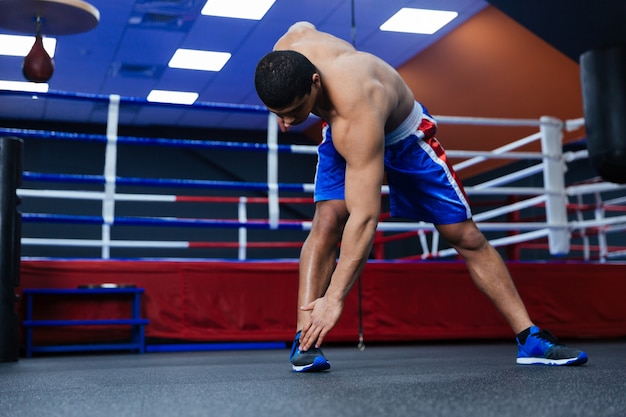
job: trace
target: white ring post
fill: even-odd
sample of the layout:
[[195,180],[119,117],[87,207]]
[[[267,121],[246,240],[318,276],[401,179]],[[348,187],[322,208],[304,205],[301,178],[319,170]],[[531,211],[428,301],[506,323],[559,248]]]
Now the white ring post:
[[278,191],[278,126],[277,117],[274,113],[269,113],[268,122],[267,145],[268,143],[267,168],[268,194],[268,215],[270,227],[272,229],[277,229],[278,227],[280,212],[279,214]]
[[439,244],[439,234],[438,230],[434,229],[432,235],[432,240],[431,255],[436,256],[439,251],[438,252]]
[[567,200],[564,183],[565,164],[563,160],[562,147],[562,129],[563,123],[558,119],[547,116],[542,116],[540,126],[542,150],[544,157],[544,167],[543,176],[546,195],[546,213],[549,230],[548,240],[550,255],[565,255],[569,253],[570,247],[570,233],[568,227],[568,222],[566,206]]
[[[247,229],[244,225],[244,227],[239,227],[238,232],[239,241],[238,260],[246,260],[247,254],[246,250],[247,246]],[[238,205],[238,218],[239,222],[243,223],[247,223],[247,199],[245,196],[241,196]]]
[[427,240],[426,235],[423,229],[418,229],[417,233],[422,250],[422,259],[424,259],[429,255],[431,254],[429,247],[428,249],[428,244]]
[[110,259],[110,227],[114,221],[115,209],[116,166],[117,158],[117,143],[119,115],[120,96],[114,94],[110,96],[107,120],[107,142],[105,158],[104,173],[105,180],[104,197],[102,205],[102,215],[103,219],[102,232],[102,242],[101,257],[104,259]]
[[[586,228],[582,227],[580,230],[580,234],[583,244],[583,258],[586,262],[590,260],[590,247],[589,238],[586,232]],[[576,217],[578,222],[584,222],[584,216],[583,212],[580,207],[584,204],[583,197],[580,193],[579,195],[576,195],[577,204],[578,206],[576,210]]]

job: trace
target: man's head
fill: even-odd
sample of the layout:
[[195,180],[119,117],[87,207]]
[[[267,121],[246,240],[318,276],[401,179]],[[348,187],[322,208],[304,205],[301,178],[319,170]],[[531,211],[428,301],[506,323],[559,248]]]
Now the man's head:
[[316,67],[303,55],[295,51],[287,50],[270,52],[261,59],[257,65],[255,75],[255,85],[258,96],[269,109],[282,109],[311,93],[313,82],[313,75],[318,72]]

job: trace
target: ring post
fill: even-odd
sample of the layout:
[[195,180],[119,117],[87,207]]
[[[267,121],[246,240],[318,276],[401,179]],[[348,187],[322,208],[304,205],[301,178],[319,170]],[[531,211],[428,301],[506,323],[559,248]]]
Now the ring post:
[[544,186],[546,193],[546,213],[549,230],[548,238],[549,244],[550,255],[565,255],[569,253],[570,247],[570,233],[568,227],[566,205],[566,198],[564,180],[565,166],[562,153],[562,122],[558,119],[542,115],[540,128],[542,149],[544,156],[544,168],[543,172]]
[[104,198],[102,204],[102,215],[103,219],[102,232],[102,243],[101,255],[102,259],[110,259],[110,230],[115,218],[115,199],[116,183],[117,161],[117,148],[120,100],[120,96],[114,94],[110,96],[107,120],[107,141],[105,157],[104,175],[105,179]]
[[20,283],[21,231],[21,216],[17,208],[20,202],[17,193],[17,187],[21,184],[22,170],[22,158],[23,140],[13,137],[1,137],[0,142],[0,241],[1,248],[0,258],[0,362],[17,361],[19,356],[18,327],[18,319],[15,309],[16,296],[15,289]]
[[[242,226],[238,230],[239,243],[238,256],[238,260],[246,260],[247,254],[246,247],[247,249],[247,228]],[[238,209],[238,221],[243,224],[247,222],[247,199],[245,196],[241,196],[239,200]]]
[[278,124],[277,117],[274,113],[269,113],[268,120],[267,145],[268,145],[267,166],[268,198],[268,207],[270,228],[273,230],[277,229],[280,216],[280,210],[278,200]]

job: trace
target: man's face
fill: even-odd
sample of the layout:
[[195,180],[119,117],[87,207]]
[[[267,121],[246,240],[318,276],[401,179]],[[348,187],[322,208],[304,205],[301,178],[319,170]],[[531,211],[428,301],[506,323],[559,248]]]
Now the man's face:
[[300,124],[307,120],[313,108],[314,101],[310,93],[302,98],[297,99],[290,105],[281,109],[274,109],[270,108],[269,110],[277,115],[282,121],[282,123],[287,130],[292,126]]

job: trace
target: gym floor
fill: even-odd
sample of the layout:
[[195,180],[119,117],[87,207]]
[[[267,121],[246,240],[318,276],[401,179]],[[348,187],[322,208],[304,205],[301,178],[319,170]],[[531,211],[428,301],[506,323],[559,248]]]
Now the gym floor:
[[290,416],[356,416],[424,416],[467,417],[474,416],[591,417],[626,416],[626,340],[574,341],[567,343],[588,352],[590,359],[587,365],[578,367],[519,366],[515,364],[516,347],[513,343],[497,342],[417,344],[405,345],[367,345],[363,352],[352,346],[327,346],[324,351],[332,366],[330,371],[314,374],[297,374],[292,372],[288,359],[289,349],[182,352],[136,354],[130,353],[37,356],[16,362],[0,363],[0,416],[53,417],[206,416]]

